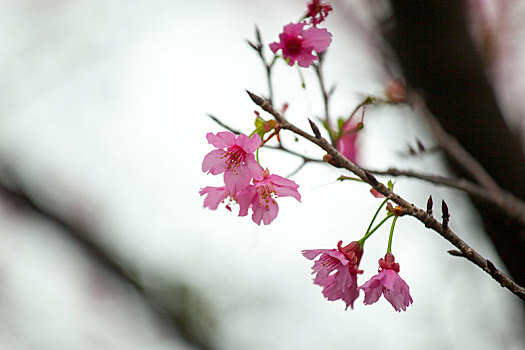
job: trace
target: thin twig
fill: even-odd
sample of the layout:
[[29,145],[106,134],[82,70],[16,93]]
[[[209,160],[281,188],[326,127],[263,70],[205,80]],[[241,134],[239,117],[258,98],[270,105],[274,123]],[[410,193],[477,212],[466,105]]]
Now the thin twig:
[[455,138],[450,135],[443,129],[441,125],[428,109],[423,99],[418,93],[413,92],[409,94],[409,99],[413,104],[415,106],[420,109],[428,124],[433,134],[436,141],[442,149],[462,167],[472,175],[476,181],[494,195],[497,196],[501,191],[500,187],[478,161],[467,152]]
[[519,285],[499,270],[493,266],[489,267],[486,259],[473,249],[448,227],[445,227],[432,216],[395,193],[382,183],[377,181],[371,181],[369,173],[357,166],[346,158],[324,138],[318,138],[309,134],[288,121],[275,110],[269,102],[250,92],[248,92],[252,100],[264,110],[272,115],[281,124],[281,128],[289,130],[317,145],[331,155],[334,161],[360,178],[386,197],[403,208],[406,215],[412,216],[421,222],[427,227],[435,231],[457,248],[461,252],[462,256],[478,266],[504,287],[523,300],[525,300],[525,288]]
[[335,139],[333,133],[331,129],[331,120],[329,107],[330,99],[330,94],[327,90],[325,86],[323,70],[324,57],[325,53],[318,53],[319,57],[319,62],[314,64],[313,65],[317,77],[319,82],[320,89],[322,94],[324,107],[324,123],[329,130],[329,134],[330,138],[332,144],[335,144]]
[[265,69],[267,79],[269,98],[270,103],[273,103],[273,91],[272,76],[271,78],[272,72],[272,68],[277,56],[274,55],[273,59],[272,59],[269,64],[266,60],[264,52],[264,46],[259,28],[256,26],[255,28],[256,44],[255,44],[247,40],[248,44],[257,52]]
[[218,118],[210,114],[207,114],[208,117],[221,126],[231,132],[238,135],[242,133],[238,130],[229,126],[224,123]]
[[[320,159],[312,158],[301,154],[286,147],[280,141],[276,146],[272,145],[265,144],[264,147],[270,149],[278,150],[298,157],[302,159],[304,163],[314,162],[319,163],[323,163],[324,161]],[[231,127],[223,122],[218,118],[210,114],[206,115],[218,124],[227,130],[232,132],[236,134],[241,134],[241,132],[236,129]]]

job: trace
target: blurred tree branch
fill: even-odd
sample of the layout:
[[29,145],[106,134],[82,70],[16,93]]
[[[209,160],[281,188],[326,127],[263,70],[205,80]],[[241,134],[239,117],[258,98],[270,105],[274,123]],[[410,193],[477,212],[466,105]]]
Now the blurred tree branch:
[[[177,284],[177,289],[183,291],[178,296],[183,299],[174,303],[174,294],[163,297],[145,287],[129,267],[124,266],[121,261],[93,238],[95,234],[82,224],[80,218],[65,218],[55,213],[53,209],[34,200],[29,193],[26,193],[21,185],[17,183],[16,176],[10,174],[6,176],[6,169],[2,169],[0,177],[0,196],[5,200],[15,205],[18,210],[35,213],[48,220],[58,227],[57,232],[61,233],[68,239],[83,249],[90,258],[92,262],[111,274],[115,278],[136,291],[144,303],[160,323],[175,339],[182,340],[197,349],[207,350],[212,348],[199,332],[192,328],[193,322],[191,318],[196,316],[191,314],[196,310],[187,310],[187,301],[193,297],[189,294],[194,292],[182,283]],[[175,292],[172,288],[171,292]]]

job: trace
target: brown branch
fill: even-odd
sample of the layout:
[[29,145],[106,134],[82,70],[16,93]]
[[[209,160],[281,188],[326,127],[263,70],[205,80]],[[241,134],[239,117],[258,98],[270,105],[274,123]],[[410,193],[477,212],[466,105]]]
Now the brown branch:
[[375,180],[371,180],[369,173],[357,166],[346,158],[324,138],[317,138],[311,135],[299,128],[289,122],[275,110],[269,102],[254,94],[248,91],[250,98],[264,110],[274,116],[281,125],[281,129],[287,129],[317,145],[331,155],[334,161],[360,178],[386,197],[403,208],[406,214],[412,216],[421,222],[427,227],[435,231],[457,248],[464,257],[479,267],[499,283],[502,287],[506,288],[521,299],[525,301],[525,288],[519,285],[491,264],[490,268],[486,259],[474,250],[448,227],[445,227],[432,216],[395,193],[382,183]]
[[368,171],[377,175],[388,175],[398,177],[403,176],[422,180],[431,183],[457,189],[465,192],[473,196],[486,202],[491,203],[498,207],[510,217],[519,221],[525,225],[525,202],[514,196],[510,193],[501,189],[496,195],[486,189],[482,186],[475,184],[464,179],[454,179],[441,176],[423,174],[412,171],[399,170],[395,168],[390,168],[383,171],[379,170],[367,169]]

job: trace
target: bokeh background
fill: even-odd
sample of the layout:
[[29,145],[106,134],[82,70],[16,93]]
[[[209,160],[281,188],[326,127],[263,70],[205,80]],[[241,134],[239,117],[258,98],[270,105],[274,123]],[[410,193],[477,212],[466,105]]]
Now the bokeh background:
[[[525,326],[521,301],[467,261],[447,255],[450,244],[409,217],[398,221],[393,250],[415,302],[405,313],[396,313],[384,299],[366,308],[359,298],[354,309],[345,311],[343,302],[327,302],[310,276],[311,262],[301,257],[301,249],[332,248],[338,242],[360,239],[380,201],[372,197],[364,184],[334,181],[344,173],[321,164],[309,164],[292,178],[299,184],[303,202],[282,198],[278,218],[269,226],[256,226],[249,217],[240,218],[220,207],[216,212],[204,209],[197,191],[204,186],[218,186],[222,178],[201,173],[202,157],[212,149],[204,134],[223,130],[206,116],[208,112],[247,134],[252,131],[255,107],[244,91],[267,94],[263,67],[244,39],[253,39],[256,23],[266,43],[276,40],[283,25],[298,19],[304,11],[304,1],[182,1],[24,0],[0,2],[0,176],[4,187],[0,201],[0,349],[308,349],[329,348],[356,349],[525,349]],[[334,115],[346,115],[368,94],[382,96],[387,76],[373,44],[358,23],[368,23],[366,7],[358,1],[332,1],[335,9],[325,24],[335,37],[326,58],[326,79],[337,86],[331,105]],[[428,130],[409,107],[370,107],[360,142],[360,162],[373,169],[394,166],[448,174],[439,152],[410,158],[405,150],[418,139],[432,147]],[[430,193],[436,204],[445,198],[452,213],[451,227],[496,265],[501,265],[465,195],[412,180],[396,179],[396,191],[423,208]],[[275,74],[275,105],[290,104],[286,117],[307,128],[307,118],[322,114],[322,104],[313,72],[304,69],[305,89],[301,88],[298,70],[278,61]],[[378,259],[384,255],[389,232],[386,227],[367,242],[361,282],[376,272]],[[273,172],[285,176],[296,169],[301,160],[269,149],[261,152],[261,162]],[[322,152],[284,132],[282,141],[309,156],[321,158]],[[10,190],[28,195],[31,203],[13,195]]]

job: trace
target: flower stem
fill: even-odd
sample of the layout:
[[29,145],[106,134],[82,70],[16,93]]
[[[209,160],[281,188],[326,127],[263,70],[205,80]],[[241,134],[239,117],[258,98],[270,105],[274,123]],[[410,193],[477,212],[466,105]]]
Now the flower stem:
[[370,230],[374,222],[377,217],[377,216],[382,208],[386,203],[388,200],[388,198],[386,198],[381,204],[374,215],[370,224],[368,228],[367,229],[365,234],[367,234]]
[[363,246],[365,241],[382,225],[389,219],[394,215],[390,213],[383,219],[383,220],[370,231],[366,233],[364,237],[357,242],[361,245],[361,247]]
[[391,249],[393,234],[395,225],[398,218],[398,216],[395,216],[393,221],[392,224],[391,228],[390,233],[387,250],[387,253],[391,253]]

